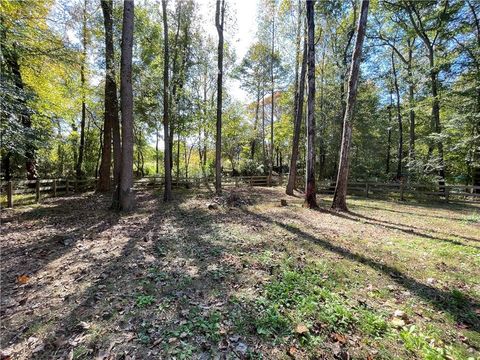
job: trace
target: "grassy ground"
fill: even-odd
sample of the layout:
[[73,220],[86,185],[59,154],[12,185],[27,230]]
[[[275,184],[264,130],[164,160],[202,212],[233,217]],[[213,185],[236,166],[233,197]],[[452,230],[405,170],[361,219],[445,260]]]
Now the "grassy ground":
[[[349,199],[350,213],[338,214],[327,211],[329,199],[321,198],[322,212],[301,208],[301,198],[287,198],[281,188],[257,188],[228,192],[219,199],[206,193],[188,192],[177,194],[175,201],[167,205],[161,203],[159,194],[148,192],[137,194],[137,211],[124,216],[108,211],[109,196],[87,194],[47,200],[44,204],[2,211],[1,298],[1,346],[4,356],[10,354],[12,359],[191,359],[309,359],[477,359],[480,353],[480,207],[472,205],[405,203],[356,198]],[[288,199],[288,206],[280,206],[280,198]]]

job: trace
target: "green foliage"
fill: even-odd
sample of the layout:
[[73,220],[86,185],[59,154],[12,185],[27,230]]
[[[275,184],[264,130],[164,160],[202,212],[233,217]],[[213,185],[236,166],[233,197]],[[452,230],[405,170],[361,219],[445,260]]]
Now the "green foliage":
[[83,359],[87,359],[91,351],[90,349],[83,345],[77,345],[73,350],[73,359],[78,360]]
[[[367,309],[353,306],[335,291],[337,286],[336,279],[339,275],[326,268],[323,263],[313,263],[298,267],[286,261],[272,281],[266,286],[264,296],[256,302],[259,313],[255,320],[255,324],[258,334],[270,337],[274,337],[279,340],[286,336],[293,336],[296,325],[301,323],[313,325],[320,324],[323,331],[342,333],[350,332],[356,328],[368,335],[374,337],[382,337],[388,330],[388,326],[383,316]],[[314,341],[316,337],[312,336],[307,339],[306,345],[310,340]]]
[[405,329],[400,332],[400,336],[407,350],[420,353],[423,359],[430,360],[439,360],[447,358],[452,358],[454,350],[451,346],[446,346],[443,342],[428,334],[421,332],[414,324],[407,329]]
[[276,304],[269,304],[266,302],[263,303],[259,301],[258,305],[262,311],[260,317],[256,319],[255,324],[257,333],[260,335],[271,336],[276,336],[280,337],[285,335],[290,334],[290,329],[291,323],[288,318],[280,313],[279,308]]
[[468,215],[465,215],[463,218],[464,222],[469,223],[480,223],[480,213],[478,212],[474,212]]
[[247,176],[260,175],[264,174],[265,170],[264,165],[254,160],[248,159],[247,159],[242,162],[241,163],[240,169],[240,173]]
[[136,301],[136,305],[139,307],[146,307],[151,305],[155,303],[155,297],[151,295],[147,295],[141,294],[137,296]]
[[220,340],[220,325],[222,318],[222,314],[216,311],[207,312],[195,307],[188,310],[188,314],[186,317],[186,321],[182,321],[182,324],[169,332],[169,336],[186,338],[184,337],[197,336],[204,336],[209,341],[214,342]]
[[358,324],[362,332],[376,338],[377,337],[381,337],[386,334],[389,329],[387,322],[385,321],[385,317],[374,312],[370,310],[364,309],[357,309]]

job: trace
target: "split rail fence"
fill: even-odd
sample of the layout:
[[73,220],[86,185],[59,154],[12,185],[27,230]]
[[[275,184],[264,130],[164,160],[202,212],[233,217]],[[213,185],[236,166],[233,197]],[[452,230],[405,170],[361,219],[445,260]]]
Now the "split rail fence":
[[[448,185],[442,186],[411,183],[387,183],[368,181],[356,181],[348,184],[348,193],[352,195],[371,197],[393,197],[404,200],[423,198],[443,201],[468,202],[475,202],[480,203],[480,186],[458,185]],[[46,179],[15,181],[2,182],[0,186],[2,207],[10,207],[41,202],[44,198],[61,196],[95,190],[96,186],[96,179],[92,178],[79,180],[64,178]],[[236,177],[226,176],[222,177],[222,186],[227,187],[254,186],[273,186],[284,185],[289,176],[283,175],[275,175],[270,180],[268,176],[240,176]],[[214,189],[214,177],[203,178],[196,177],[192,178],[173,179],[173,188],[198,188],[205,187]],[[163,176],[150,176],[134,180],[134,186],[135,190],[154,189],[161,189],[163,185]],[[322,194],[333,194],[335,187],[335,183],[326,181],[318,183],[318,192]]]

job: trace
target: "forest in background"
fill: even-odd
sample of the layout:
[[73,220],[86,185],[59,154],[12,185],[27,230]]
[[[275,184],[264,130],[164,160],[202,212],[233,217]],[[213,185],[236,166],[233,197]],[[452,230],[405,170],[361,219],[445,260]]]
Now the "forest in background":
[[[480,185],[480,6],[471,0],[413,1],[382,1],[371,1],[362,56],[357,101],[355,105],[350,167],[350,179],[404,180],[433,183],[444,178],[448,183]],[[104,144],[115,147],[110,131],[105,132],[106,117],[105,86],[106,73],[104,4],[110,5],[114,79],[119,94],[123,3],[116,1],[6,1],[1,3],[2,83],[1,134],[2,177],[6,180],[71,176],[79,178],[100,176]],[[215,174],[218,37],[206,28],[214,21],[215,3],[211,3],[209,15],[200,11],[200,4],[191,0],[167,2],[165,19],[160,1],[138,1],[135,5],[132,68],[133,102],[133,170],[136,177],[164,173],[164,108],[168,106],[169,121],[170,165],[174,178]],[[224,4],[223,87],[221,154],[223,173],[247,174],[289,173],[291,160],[295,118],[299,115],[297,172],[300,180],[304,177],[306,165],[306,101],[299,100],[301,88],[306,86],[306,12],[304,3],[291,0],[259,0],[256,37],[243,58],[237,58],[233,44],[235,31],[235,13],[227,0]],[[318,0],[314,8],[315,104],[315,178],[335,180],[338,169],[343,121],[347,103],[347,85],[360,10],[359,1]],[[246,103],[231,95],[238,83],[248,96]],[[104,169],[111,176],[113,156]],[[164,93],[165,68],[169,74],[169,83]],[[169,62],[165,62],[166,39],[169,44]],[[119,123],[118,109],[110,121]]]

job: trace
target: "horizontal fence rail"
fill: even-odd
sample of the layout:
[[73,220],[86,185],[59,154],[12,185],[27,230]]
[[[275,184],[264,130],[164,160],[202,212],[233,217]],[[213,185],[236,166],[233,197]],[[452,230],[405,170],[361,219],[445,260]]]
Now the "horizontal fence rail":
[[[348,183],[348,194],[370,197],[379,196],[394,196],[403,201],[408,199],[422,197],[436,198],[438,200],[464,202],[480,202],[480,186],[462,185],[451,185],[439,186],[439,185],[396,182],[389,183],[370,181],[357,181]],[[40,202],[44,198],[61,196],[95,190],[97,182],[96,178],[79,179],[58,178],[54,179],[47,179],[12,181],[4,182],[0,184],[2,207],[12,207],[16,205],[23,205]],[[222,176],[222,187],[259,186],[283,186],[288,178],[288,173],[270,177],[262,175],[248,176]],[[199,188],[203,187],[214,188],[215,177],[193,177],[172,179],[172,187],[177,188]],[[164,176],[148,176],[134,180],[134,189],[138,190],[151,189],[161,189],[164,185]],[[332,195],[335,189],[335,182],[327,181],[317,183],[317,191],[321,194]],[[300,177],[298,185],[300,190],[302,180]]]

